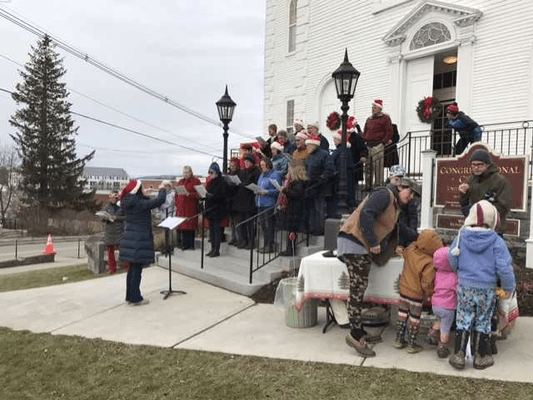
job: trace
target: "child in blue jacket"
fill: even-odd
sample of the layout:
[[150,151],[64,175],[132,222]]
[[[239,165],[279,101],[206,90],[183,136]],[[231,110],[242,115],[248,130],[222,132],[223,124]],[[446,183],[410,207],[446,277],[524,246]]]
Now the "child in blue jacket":
[[463,226],[452,243],[449,261],[458,277],[455,343],[455,353],[449,360],[449,364],[458,369],[463,369],[465,365],[465,354],[470,331],[474,328],[474,369],[486,369],[494,364],[490,345],[491,319],[495,308],[497,280],[500,279],[502,287],[510,298],[515,290],[515,278],[513,273],[511,256],[504,241],[495,231],[499,223],[499,216],[495,207],[489,201],[482,200],[472,206]]

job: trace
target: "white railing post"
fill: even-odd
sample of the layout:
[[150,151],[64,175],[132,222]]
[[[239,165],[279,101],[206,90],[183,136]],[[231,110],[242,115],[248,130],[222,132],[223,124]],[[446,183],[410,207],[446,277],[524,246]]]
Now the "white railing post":
[[[525,240],[526,244],[526,261],[525,266],[528,268],[533,268],[533,198],[532,196],[529,206],[530,218],[529,234],[529,238]],[[532,180],[531,191],[533,197],[533,194],[533,182]]]
[[434,229],[433,220],[433,205],[431,200],[433,191],[434,179],[434,166],[437,152],[433,150],[425,150],[421,152],[422,156],[422,187],[421,210],[420,226],[419,230],[430,229]]

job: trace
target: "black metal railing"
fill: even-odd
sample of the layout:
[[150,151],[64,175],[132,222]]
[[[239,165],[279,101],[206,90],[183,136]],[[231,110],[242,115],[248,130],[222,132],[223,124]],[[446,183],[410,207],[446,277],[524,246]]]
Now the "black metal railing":
[[[455,144],[458,140],[458,136],[456,132],[450,130],[437,132],[433,130],[425,130],[421,131],[414,131],[406,133],[400,140],[397,145],[397,149],[399,158],[399,163],[406,168],[407,174],[412,177],[421,177],[422,173],[422,157],[421,152],[427,150],[435,150],[437,153],[437,157],[450,157],[455,156]],[[532,139],[533,137],[533,121],[529,121],[488,124],[482,125],[482,137],[481,142],[487,144],[495,151],[505,156],[529,154],[533,157]],[[530,161],[529,178],[531,179],[533,172],[533,165]]]
[[[240,225],[249,224],[252,226],[252,238],[250,241],[251,247],[249,251],[250,256],[249,261],[249,283],[253,283],[253,274],[280,257],[280,253],[286,250],[289,243],[289,238],[290,232],[282,230],[276,228],[276,220],[280,214],[276,211],[276,206],[272,206],[239,223],[236,227],[237,229]],[[273,213],[272,218],[275,225],[274,234],[274,245],[270,250],[268,247],[267,239],[262,233],[260,227],[260,220],[270,213]],[[295,233],[295,239],[290,242],[293,246],[293,254],[295,254],[297,245],[305,241],[307,246],[309,246],[309,232],[305,233]]]

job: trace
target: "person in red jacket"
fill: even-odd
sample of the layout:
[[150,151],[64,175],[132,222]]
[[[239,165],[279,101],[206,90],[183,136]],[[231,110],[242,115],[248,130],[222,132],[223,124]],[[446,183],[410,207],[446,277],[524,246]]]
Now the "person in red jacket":
[[383,113],[383,101],[377,98],[372,104],[372,115],[366,120],[363,132],[361,136],[365,142],[368,149],[368,156],[365,165],[365,177],[366,189],[369,190],[376,186],[384,186],[384,151],[386,146],[392,143],[393,132],[392,123],[389,115]]
[[[202,185],[199,179],[193,176],[193,172],[191,166],[183,166],[183,178],[178,181],[178,186],[182,186],[186,190],[186,194],[176,194],[175,200],[176,202],[176,216],[189,218],[195,216],[198,212],[198,203],[199,195],[193,186]],[[181,237],[180,241],[182,250],[194,249],[195,232],[198,227],[198,217],[194,217],[180,224],[177,229]]]

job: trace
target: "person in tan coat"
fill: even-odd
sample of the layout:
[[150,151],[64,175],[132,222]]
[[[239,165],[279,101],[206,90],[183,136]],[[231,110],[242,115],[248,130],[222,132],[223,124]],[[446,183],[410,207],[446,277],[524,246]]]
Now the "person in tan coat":
[[400,349],[407,347],[407,352],[411,354],[420,352],[423,348],[415,342],[418,334],[420,323],[420,319],[424,302],[429,300],[433,292],[435,273],[433,262],[433,255],[438,249],[444,246],[438,234],[432,230],[424,230],[419,235],[418,239],[409,246],[403,253],[404,261],[404,267],[400,279],[400,292],[401,302],[398,307],[398,314],[396,330],[396,339],[394,346]]

